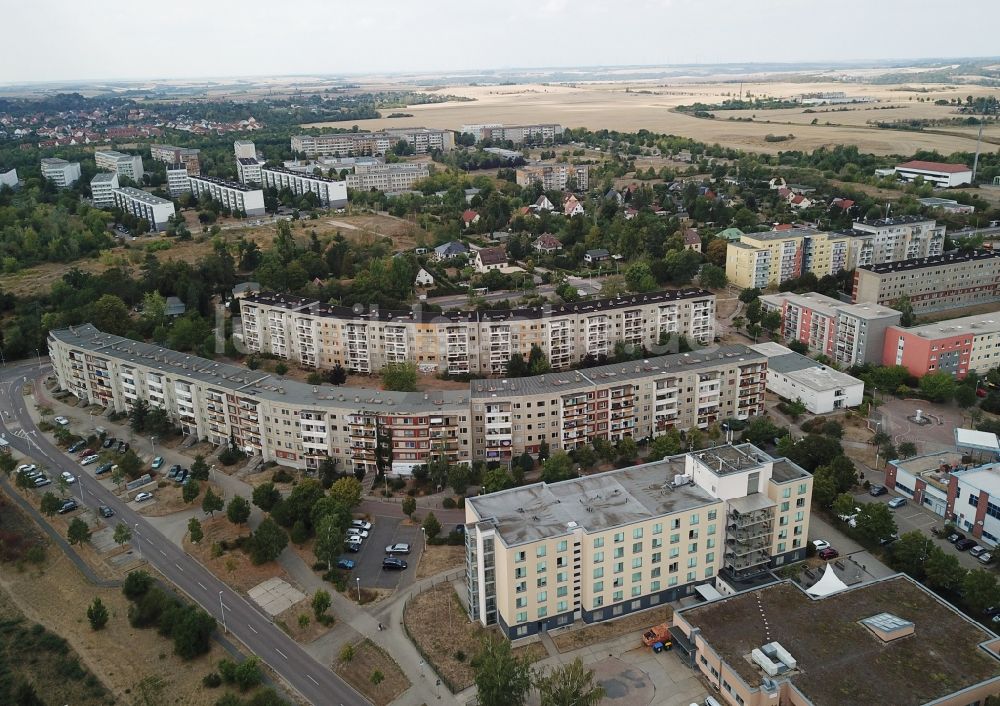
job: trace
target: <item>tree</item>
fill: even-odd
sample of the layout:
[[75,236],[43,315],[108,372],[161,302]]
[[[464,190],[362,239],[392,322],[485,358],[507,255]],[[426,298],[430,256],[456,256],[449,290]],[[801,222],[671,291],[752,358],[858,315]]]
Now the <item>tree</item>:
[[318,589],[314,595],[311,604],[315,616],[317,621],[321,621],[332,603],[331,596],[326,590]]
[[402,510],[406,516],[412,518],[413,513],[416,511],[416,502],[414,497],[410,496],[405,496],[402,501]]
[[174,653],[183,659],[192,659],[209,651],[211,647],[211,635],[216,627],[216,620],[203,610],[189,605],[181,614],[170,633],[174,642]]
[[200,483],[195,480],[189,480],[183,484],[182,491],[182,498],[185,503],[191,503],[197,498],[200,493]]
[[892,308],[896,309],[897,311],[901,312],[900,323],[901,327],[912,327],[916,322],[916,317],[910,300],[908,296],[904,295],[898,299]]
[[753,416],[742,433],[742,439],[759,447],[772,443],[774,438],[783,435],[781,430],[767,417],[759,416]]
[[936,373],[927,373],[920,379],[919,386],[921,393],[928,399],[934,402],[943,403],[947,402],[951,399],[955,392],[955,379],[948,373],[938,372]]
[[141,571],[133,571],[129,573],[123,583],[123,594],[130,600],[134,601],[147,593],[152,586],[153,582],[152,576],[146,572]]
[[840,442],[836,439],[816,434],[809,434],[796,442],[787,455],[793,461],[811,473],[823,462],[843,455],[843,450]]
[[385,390],[393,391],[408,392],[416,391],[417,375],[416,366],[412,363],[395,363],[387,365],[382,369],[381,374],[383,386]]
[[351,511],[360,504],[363,490],[361,483],[355,477],[346,477],[338,480],[331,486],[328,492],[328,496],[336,500],[346,508]]
[[761,327],[769,333],[773,335],[781,327],[781,316],[780,312],[771,310],[763,314],[760,323]]
[[856,519],[857,530],[874,542],[891,538],[897,531],[897,527],[891,511],[886,505],[879,503],[864,503],[857,514]]
[[104,294],[90,305],[89,321],[101,331],[119,335],[124,335],[131,320],[129,316],[129,309],[119,296],[112,294]]
[[70,544],[73,545],[84,543],[89,541],[91,537],[91,532],[87,523],[79,518],[74,518],[70,523],[67,532],[67,537]]
[[148,402],[144,399],[138,399],[133,405],[132,409],[129,414],[130,426],[137,433],[141,433],[145,430],[149,411],[149,407]]
[[126,479],[125,473],[120,464],[117,464],[111,471],[111,481],[120,489]]
[[683,449],[683,442],[677,429],[671,429],[667,433],[655,438],[650,446],[650,450],[647,459],[649,461],[655,461],[681,453]]
[[528,658],[514,656],[509,641],[496,636],[485,635],[480,650],[472,662],[476,672],[475,682],[477,687],[479,705],[484,706],[523,706],[531,684],[531,670]]
[[965,571],[961,566],[957,557],[951,553],[947,553],[935,546],[931,548],[924,565],[927,585],[935,591],[954,591],[960,584],[964,576]]
[[966,573],[962,581],[962,593],[964,601],[972,611],[974,616],[982,615],[986,609],[1000,604],[1000,585],[994,572],[983,569],[974,569]]
[[128,479],[133,480],[142,475],[142,461],[131,448],[118,461],[118,468]]
[[214,519],[214,512],[221,511],[224,507],[224,499],[215,494],[210,486],[203,497],[202,504],[202,509],[206,514],[210,514]]
[[471,477],[470,468],[465,464],[455,464],[449,467],[448,476],[448,485],[452,487],[453,491],[458,495],[463,495],[468,487]]
[[122,546],[133,538],[131,530],[127,524],[123,522],[118,522],[115,528],[113,537],[116,544]]
[[897,453],[899,458],[904,459],[912,457],[917,454],[917,448],[915,443],[907,441],[908,442],[902,442],[897,448]]
[[891,545],[891,557],[893,567],[919,581],[925,577],[925,562],[934,546],[933,541],[923,533],[919,531],[912,531],[903,534],[896,542]]
[[269,512],[277,502],[281,500],[281,494],[276,488],[273,482],[269,481],[258,486],[253,490],[252,497],[252,503],[265,512]]
[[542,349],[536,344],[532,344],[529,354],[528,365],[528,373],[531,375],[539,375],[547,373],[551,370],[551,366]]
[[245,524],[249,518],[251,510],[250,504],[246,499],[241,496],[237,495],[230,500],[226,509],[227,518],[234,524],[239,525]]
[[93,630],[101,630],[107,624],[109,617],[108,611],[99,597],[95,597],[93,601],[87,610],[87,616]]
[[796,399],[785,404],[783,411],[790,416],[793,420],[797,420],[800,416],[808,411],[806,405],[802,402],[800,398],[796,398]]
[[958,385],[954,390],[954,398],[956,403],[960,407],[964,409],[971,407],[976,403],[977,397],[975,388],[968,385]]
[[193,517],[189,519],[188,526],[188,530],[190,537],[192,543],[197,544],[204,538],[204,535],[201,523],[197,518]]
[[573,465],[572,459],[563,451],[557,451],[542,464],[541,481],[548,483],[553,483],[569,479],[574,476]]
[[441,530],[441,526],[433,512],[429,512],[425,518],[422,524],[423,529],[428,539],[433,539],[437,537]]
[[199,454],[195,458],[191,466],[190,472],[190,476],[196,480],[203,481],[208,481],[210,469],[208,465],[205,461],[203,455]]
[[638,453],[638,447],[635,441],[630,437],[624,437],[616,444],[616,449],[620,462],[632,462]]
[[63,500],[58,497],[54,494],[50,492],[46,492],[42,497],[40,501],[40,509],[43,514],[50,517],[57,513],[63,504]]
[[488,471],[484,474],[481,487],[484,492],[488,494],[502,491],[514,487],[514,482],[508,471],[504,468],[496,468]]
[[700,283],[703,288],[712,289],[721,289],[727,286],[728,279],[724,268],[713,264],[704,264],[701,268],[699,278]]
[[249,544],[251,559],[254,564],[262,564],[276,559],[286,547],[288,542],[288,534],[270,518],[265,518],[251,536]]
[[605,689],[594,681],[594,671],[586,668],[578,656],[572,663],[557,667],[545,674],[539,673],[535,681],[535,686],[540,693],[541,706],[597,706],[605,697]]
[[822,507],[830,507],[835,500],[838,494],[838,489],[831,472],[828,467],[819,467],[814,474],[812,498]]
[[334,565],[337,556],[342,549],[344,540],[345,527],[340,518],[333,514],[326,514],[318,519],[315,525],[315,545],[314,550],[317,557],[327,561],[330,568]]
[[345,384],[347,380],[347,371],[338,363],[328,372],[327,377],[328,381],[335,386],[339,386]]
[[835,497],[832,507],[833,513],[839,517],[852,516],[855,514],[856,501],[853,496],[847,493],[841,493]]

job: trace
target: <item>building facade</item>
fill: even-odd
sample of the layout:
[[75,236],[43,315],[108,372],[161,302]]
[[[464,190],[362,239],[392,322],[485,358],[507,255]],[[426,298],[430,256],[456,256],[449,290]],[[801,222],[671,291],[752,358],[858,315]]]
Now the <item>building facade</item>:
[[596,623],[693,595],[698,585],[714,584],[718,577],[749,577],[805,556],[813,477],[786,459],[774,459],[750,444],[724,446],[667,458],[661,461],[551,484],[540,483],[471,498],[466,501],[466,576],[470,617],[486,626],[496,624],[512,640],[579,622]]
[[299,135],[291,137],[291,149],[310,157],[328,155],[345,157],[354,156],[384,155],[401,141],[408,143],[416,154],[425,154],[435,150],[448,151],[454,148],[454,133],[449,130],[442,130],[419,127],[386,130],[375,132],[349,132],[319,135]]
[[115,172],[120,178],[128,178],[141,185],[144,172],[141,156],[127,154],[111,150],[94,152],[96,167],[100,170]]
[[43,177],[48,180],[53,182],[58,188],[65,188],[70,186],[78,180],[81,174],[79,162],[71,162],[58,158],[41,158],[41,172]]
[[7,187],[11,189],[16,189],[19,183],[16,168],[12,168],[8,170],[0,169],[0,188]]
[[90,182],[92,200],[95,207],[103,209],[113,207],[115,203],[114,191],[119,188],[119,183],[118,174],[113,172],[109,173],[103,172],[95,175]]
[[191,190],[189,177],[190,173],[185,165],[181,164],[167,165],[166,172],[166,176],[168,191],[172,197],[176,197]]
[[411,189],[416,182],[429,176],[429,169],[426,163],[403,163],[393,164],[361,163],[354,166],[354,173],[347,175],[346,179],[347,187],[356,190],[376,190],[388,193],[402,192]]
[[347,204],[347,181],[338,181],[324,177],[310,175],[282,168],[261,167],[260,171],[261,175],[261,183],[267,188],[288,189],[297,196],[301,196],[307,193],[314,193],[317,197],[319,205],[340,208]]
[[148,192],[132,187],[124,187],[113,190],[114,205],[122,210],[131,214],[138,218],[145,219],[149,222],[151,231],[162,231],[166,229],[168,224],[168,219],[174,215],[175,209],[173,202],[153,195]]
[[875,303],[890,307],[906,296],[917,314],[1000,301],[1000,252],[982,250],[965,253],[951,253],[920,259],[860,267],[855,271],[852,300],[857,303]]
[[925,182],[941,188],[947,188],[971,184],[973,177],[972,170],[964,164],[942,163],[916,160],[897,165],[895,169],[896,176],[904,181],[914,181],[919,177]]
[[841,372],[774,342],[751,345],[752,350],[767,356],[767,390],[787,400],[802,402],[811,414],[825,414],[835,411],[859,406],[862,402],[864,387],[863,381]]
[[764,310],[781,312],[782,319],[781,332],[784,339],[802,342],[813,352],[825,354],[840,365],[850,366],[868,363],[881,364],[883,347],[888,327],[899,324],[901,312],[876,304],[850,304],[813,292],[801,294],[784,292],[759,297]]
[[686,289],[552,307],[502,311],[426,312],[417,308],[408,312],[375,310],[358,313],[351,308],[327,305],[313,299],[270,293],[248,297],[240,302],[245,342],[250,351],[270,354],[323,370],[340,365],[353,372],[372,373],[391,363],[410,362],[451,374],[503,374],[512,355],[528,356],[533,345],[542,349],[554,369],[561,370],[588,357],[595,359],[611,355],[617,341],[654,351],[662,340],[684,336],[706,345],[714,340],[715,295],[702,289]]
[[262,177],[261,173],[262,163],[258,161],[255,157],[237,157],[236,162],[239,182],[243,184],[262,184]]
[[919,216],[903,216],[894,218],[854,221],[853,228],[837,233],[850,238],[850,252],[847,264],[844,269],[849,269],[898,261],[938,256],[944,252],[945,226],[933,220]]
[[195,148],[183,148],[170,145],[160,144],[150,145],[151,156],[153,160],[172,165],[180,164],[184,166],[188,174],[192,176],[196,176],[200,174],[200,150]]
[[256,160],[257,155],[254,141],[244,140],[236,140],[234,143],[234,153],[237,160],[242,159],[252,159]]
[[946,372],[960,379],[972,372],[984,374],[991,369],[1000,366],[1000,315],[996,312],[953,319],[909,328],[892,326],[886,332],[883,354],[883,365],[904,365],[916,378],[934,372]]
[[472,134],[477,141],[489,140],[496,141],[507,141],[519,144],[526,142],[535,143],[554,140],[563,134],[564,128],[558,124],[508,125],[497,123],[481,124],[463,125],[461,129],[462,133]]
[[256,188],[238,183],[204,176],[189,177],[189,182],[192,193],[197,199],[203,194],[207,194],[212,198],[228,208],[234,213],[243,213],[249,216],[261,215],[265,214],[263,192],[260,188]]
[[516,183],[522,187],[540,183],[546,191],[554,190],[563,191],[567,190],[571,179],[576,183],[574,191],[585,191],[589,189],[589,168],[585,165],[555,164],[545,164],[521,167],[516,170]]

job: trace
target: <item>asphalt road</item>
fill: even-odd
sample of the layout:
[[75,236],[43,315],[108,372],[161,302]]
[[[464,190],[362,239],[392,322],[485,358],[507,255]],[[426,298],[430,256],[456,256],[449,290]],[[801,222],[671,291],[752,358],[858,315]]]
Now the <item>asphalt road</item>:
[[339,705],[360,705],[370,703],[325,666],[317,662],[260,611],[164,537],[127,503],[121,501],[89,472],[73,461],[38,431],[27,410],[21,388],[25,380],[39,375],[39,367],[36,363],[11,364],[0,372],[0,427],[13,448],[45,465],[55,473],[67,470],[77,476],[79,482],[72,486],[75,495],[91,508],[106,504],[115,510],[117,519],[128,524],[132,529],[137,549],[145,560],[204,609],[215,617],[224,628],[269,666],[307,701],[318,706]]

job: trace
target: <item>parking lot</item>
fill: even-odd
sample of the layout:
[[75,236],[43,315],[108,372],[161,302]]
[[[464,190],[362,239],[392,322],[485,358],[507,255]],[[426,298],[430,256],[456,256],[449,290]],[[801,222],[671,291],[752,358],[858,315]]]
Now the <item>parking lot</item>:
[[[392,589],[409,586],[414,582],[416,566],[423,549],[423,540],[420,527],[403,524],[400,518],[380,516],[373,519],[369,537],[365,539],[359,552],[353,553],[345,551],[340,557],[355,561],[356,565],[352,572],[352,580],[360,578],[361,586],[367,588]],[[382,571],[382,561],[386,556],[385,547],[397,543],[410,543],[411,554],[407,555],[395,555],[407,562],[407,569],[400,571]]]

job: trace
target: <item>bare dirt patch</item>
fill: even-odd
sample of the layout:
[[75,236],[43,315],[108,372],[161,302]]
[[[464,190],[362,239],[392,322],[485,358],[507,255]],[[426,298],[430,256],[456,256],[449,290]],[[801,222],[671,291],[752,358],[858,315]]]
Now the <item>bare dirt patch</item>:
[[421,579],[463,567],[465,563],[465,548],[461,546],[437,545],[428,545],[422,553],[417,569],[416,578]]
[[637,646],[641,644],[641,633],[648,628],[672,620],[672,609],[668,607],[662,607],[638,614],[634,614],[617,620],[604,622],[564,633],[553,637],[553,641],[560,652],[566,652],[598,643],[630,633],[635,633]]
[[204,538],[197,544],[191,543],[189,535],[184,536],[183,549],[202,563],[206,568],[232,588],[245,594],[251,588],[270,578],[276,577],[291,582],[283,568],[276,561],[254,566],[247,554],[238,548],[223,549],[223,542],[232,547],[238,537],[250,535],[250,529],[246,526],[238,527],[229,522],[224,515],[217,515],[215,519],[202,519]]
[[[369,640],[365,639],[353,646],[353,656],[350,661],[338,663],[335,667],[336,673],[377,706],[385,706],[409,689],[411,684],[397,663],[383,650]],[[383,677],[376,686],[371,677],[377,672]]]

